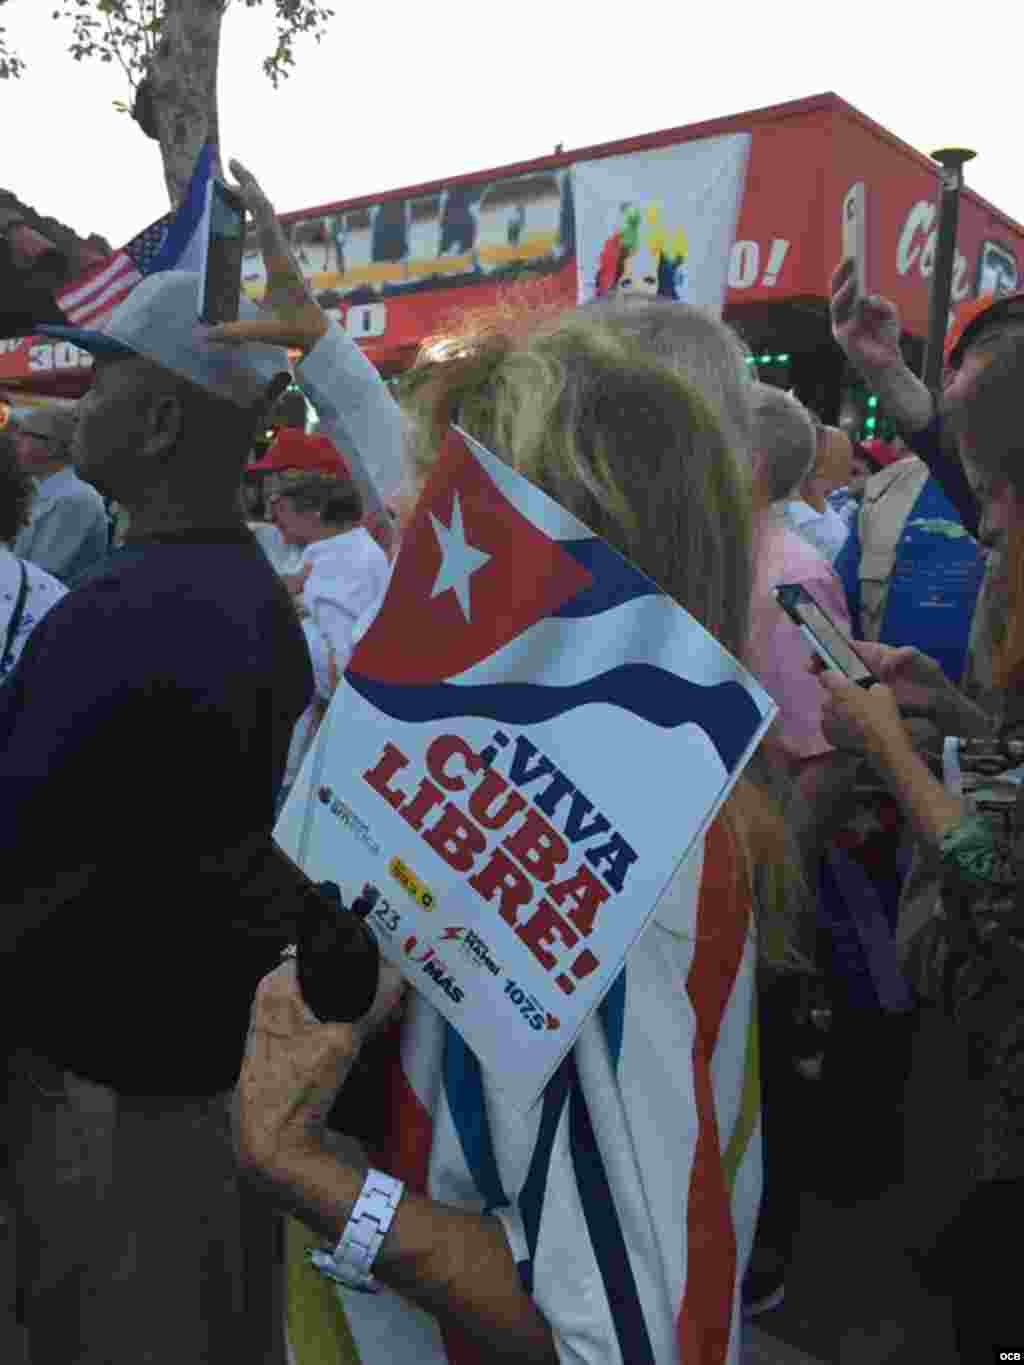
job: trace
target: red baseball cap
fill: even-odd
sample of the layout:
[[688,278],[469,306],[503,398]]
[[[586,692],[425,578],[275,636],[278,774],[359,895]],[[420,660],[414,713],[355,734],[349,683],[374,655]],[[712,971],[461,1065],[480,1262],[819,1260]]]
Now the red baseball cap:
[[296,470],[311,473],[323,473],[343,477],[350,477],[349,467],[332,442],[327,436],[317,433],[308,435],[294,428],[281,428],[269,449],[262,459],[248,466],[248,472],[278,472],[286,470]]
[[973,340],[989,325],[1005,321],[1024,319],[1024,291],[1001,294],[986,293],[973,300],[967,300],[958,307],[955,314],[955,320],[947,335],[944,351],[946,364],[954,369],[959,369],[967,349]]

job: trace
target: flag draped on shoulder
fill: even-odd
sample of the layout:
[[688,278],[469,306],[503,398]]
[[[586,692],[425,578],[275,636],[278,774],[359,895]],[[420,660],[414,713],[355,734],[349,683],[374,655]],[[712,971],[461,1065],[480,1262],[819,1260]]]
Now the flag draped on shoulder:
[[[444,1205],[499,1218],[524,1288],[551,1327],[560,1359],[582,1365],[741,1365],[740,1287],[752,1244],[762,1179],[751,903],[735,872],[730,836],[717,822],[678,871],[653,923],[535,1107],[525,1115],[500,1090],[453,1028],[415,992],[409,999],[391,1079],[386,1144],[369,1155],[374,1164],[402,1178],[410,1189]],[[288,1342],[293,1365],[486,1365],[487,1352],[390,1289],[369,1296],[317,1281],[302,1252],[315,1239],[308,1233],[289,1256]]]
[[198,270],[200,242],[206,225],[206,188],[212,174],[215,152],[214,145],[208,142],[201,150],[185,197],[178,209],[165,215],[147,227],[105,262],[94,267],[58,292],[56,301],[70,325],[102,331],[113,312],[146,276],[163,270]]
[[[559,1359],[579,1365],[740,1365],[740,1285],[752,1242],[761,1180],[752,904],[729,826],[716,815],[775,713],[774,703],[736,661],[652,579],[468,433],[453,427],[407,528],[384,603],[356,646],[322,729],[284,808],[274,836],[314,880],[335,880],[346,899],[371,886],[378,894],[366,923],[411,985],[390,1067],[378,1058],[388,1097],[371,1162],[438,1204],[499,1219],[522,1286],[550,1327]],[[485,1365],[488,1354],[444,1314],[440,1321],[389,1289],[371,1296],[339,1288],[334,1303],[297,1282],[290,1293],[289,1339],[296,1365],[318,1365],[337,1339],[365,1365]]]

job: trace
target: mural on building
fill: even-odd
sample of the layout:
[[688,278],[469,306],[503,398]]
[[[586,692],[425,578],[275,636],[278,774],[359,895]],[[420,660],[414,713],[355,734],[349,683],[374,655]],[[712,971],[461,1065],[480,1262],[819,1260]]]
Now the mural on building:
[[[318,299],[325,304],[366,303],[445,285],[516,278],[525,273],[542,274],[558,270],[573,253],[574,231],[570,170],[545,171],[468,186],[456,186],[419,197],[392,199],[330,214],[290,219],[286,225],[293,247]],[[243,265],[243,284],[250,297],[257,301],[265,290],[265,270],[254,232],[247,247]]]

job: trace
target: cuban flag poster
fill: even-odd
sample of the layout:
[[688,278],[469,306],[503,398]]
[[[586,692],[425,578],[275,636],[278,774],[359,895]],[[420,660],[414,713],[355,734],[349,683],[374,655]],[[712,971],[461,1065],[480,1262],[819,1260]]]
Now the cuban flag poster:
[[454,429],[407,529],[383,605],[356,648],[274,832],[278,842],[315,880],[333,880],[350,899],[369,884],[378,894],[369,920],[383,953],[455,1028],[497,1084],[529,1108],[612,983],[681,861],[710,823],[778,709],[753,678],[674,600],[535,486],[463,433]]
[[732,249],[750,152],[750,133],[737,133],[579,163],[573,167],[579,303],[602,297],[656,296],[686,302],[721,313],[726,293],[729,255]]

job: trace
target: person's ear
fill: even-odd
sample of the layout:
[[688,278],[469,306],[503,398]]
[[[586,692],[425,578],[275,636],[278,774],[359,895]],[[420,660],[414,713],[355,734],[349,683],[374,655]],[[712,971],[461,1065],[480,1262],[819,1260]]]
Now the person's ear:
[[184,409],[180,398],[172,394],[159,394],[152,397],[146,420],[146,432],[143,447],[144,455],[158,459],[169,458],[184,433]]

